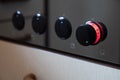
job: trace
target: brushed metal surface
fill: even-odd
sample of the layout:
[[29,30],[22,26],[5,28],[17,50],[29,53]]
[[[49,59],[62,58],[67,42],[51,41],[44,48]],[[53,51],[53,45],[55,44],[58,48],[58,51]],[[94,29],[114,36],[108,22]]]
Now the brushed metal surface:
[[[45,33],[41,35],[35,33],[32,29],[31,23],[32,17],[35,13],[40,12],[42,15],[44,12],[45,7],[43,3],[44,0],[28,0],[28,1],[4,3],[0,3],[0,36],[2,36],[20,41],[21,40],[26,42],[29,43],[40,46],[44,46],[49,48],[54,49],[61,51],[68,52],[68,53],[78,55],[87,57],[104,61],[116,64],[120,64],[120,35],[119,37],[120,31],[119,33],[120,27],[119,28],[120,15],[119,17],[120,11],[119,9],[120,5],[120,1],[118,0],[78,0],[50,0],[48,4],[46,10],[48,10],[46,14],[48,14],[49,18],[48,31],[48,33],[47,37]],[[106,26],[108,31],[108,35],[106,39],[98,44],[93,46],[83,46],[79,44],[76,38],[76,30],[79,26],[83,24],[87,21],[89,21],[90,20],[103,22]],[[72,34],[69,39],[63,40],[61,39],[56,35],[55,30],[55,21],[61,16],[62,16],[66,18],[71,22],[72,28]],[[18,10],[22,11],[25,16],[25,28],[21,31],[16,30],[13,26],[12,23],[11,19],[12,15],[16,10]],[[50,45],[48,46],[44,45],[46,44]]]
[[24,0],[20,1],[13,2],[15,1],[13,1],[9,2],[11,1],[4,3],[0,2],[0,20],[1,20],[5,19],[3,20],[10,19],[11,19],[12,16],[15,11],[18,10],[23,11],[21,12],[25,15],[23,16],[31,16],[35,13],[38,12],[43,13],[43,9],[44,3],[43,5],[43,0],[28,0],[22,1]]
[[[119,33],[120,34],[119,30],[120,30],[119,24],[120,18],[119,13],[120,15],[120,9],[119,11],[120,4],[119,6],[120,2],[119,0],[51,0],[50,3],[49,10],[50,8],[49,21],[49,26],[50,24],[49,31],[50,36],[49,41],[49,47],[54,49],[63,51],[68,52],[72,54],[75,54],[84,56],[92,58],[97,59],[114,63],[119,64],[120,64],[120,37]],[[76,35],[75,34],[76,30],[80,25],[85,23],[85,22],[89,20],[91,20],[103,22],[107,27],[108,31],[108,35],[106,39],[102,42],[97,45],[93,46],[84,46],[80,45],[76,39]],[[72,34],[70,38],[66,40],[63,40],[58,37],[55,32],[55,21],[56,21],[58,17],[59,17],[62,16],[66,18],[71,22],[72,26]]]
[[[39,14],[44,15],[44,0],[24,0],[26,1],[22,1],[12,2],[13,1],[6,2],[4,3],[0,2],[0,36],[3,37],[12,39],[20,41],[22,41],[36,45],[46,46],[45,45],[45,34],[42,34],[40,35],[34,32],[32,26],[32,17],[37,13],[41,13]],[[23,14],[25,18],[25,25],[22,31],[21,29],[20,31],[16,29],[13,25],[12,20],[13,13],[17,11],[17,10],[21,11]]]

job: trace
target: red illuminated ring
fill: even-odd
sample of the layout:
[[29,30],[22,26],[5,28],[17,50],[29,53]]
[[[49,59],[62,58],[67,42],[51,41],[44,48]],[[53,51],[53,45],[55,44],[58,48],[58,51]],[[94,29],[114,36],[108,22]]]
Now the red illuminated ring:
[[100,40],[101,36],[101,32],[98,26],[99,25],[97,25],[93,22],[92,21],[89,21],[85,23],[91,26],[92,26],[96,33],[96,39],[94,43],[92,44],[97,44]]
[[98,21],[97,24],[99,27],[101,31],[101,34],[103,37],[104,33],[103,29],[100,23]]

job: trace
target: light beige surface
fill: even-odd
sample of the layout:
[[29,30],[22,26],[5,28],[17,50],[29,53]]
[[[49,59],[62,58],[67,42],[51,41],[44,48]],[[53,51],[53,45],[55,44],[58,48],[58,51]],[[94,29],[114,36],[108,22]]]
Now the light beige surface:
[[38,80],[120,80],[120,70],[108,67],[93,63],[87,62],[82,60],[69,57],[65,56],[42,50],[33,48],[31,48],[6,42],[2,41],[0,41],[0,80],[23,80],[23,77],[29,73],[33,73],[37,75]]

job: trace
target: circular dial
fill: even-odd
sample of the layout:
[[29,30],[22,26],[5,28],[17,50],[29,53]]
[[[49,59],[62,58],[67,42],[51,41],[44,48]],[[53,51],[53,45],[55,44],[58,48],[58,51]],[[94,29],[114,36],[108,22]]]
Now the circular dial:
[[71,24],[70,23],[67,19],[63,17],[59,17],[56,21],[55,26],[55,31],[58,37],[60,37],[62,39],[67,39],[71,36],[72,30]]
[[76,37],[79,43],[85,46],[91,45],[95,45],[99,43],[99,42],[104,40],[105,39],[107,35],[107,31],[106,26],[102,23],[101,22],[87,21],[86,24],[82,25],[79,27],[78,28],[76,32]]
[[45,32],[46,28],[46,18],[40,14],[38,13],[34,15],[32,19],[32,25],[33,29],[36,33],[43,34]]
[[22,30],[24,27],[25,23],[25,19],[21,11],[16,11],[13,15],[12,17],[12,21],[14,26],[17,30]]

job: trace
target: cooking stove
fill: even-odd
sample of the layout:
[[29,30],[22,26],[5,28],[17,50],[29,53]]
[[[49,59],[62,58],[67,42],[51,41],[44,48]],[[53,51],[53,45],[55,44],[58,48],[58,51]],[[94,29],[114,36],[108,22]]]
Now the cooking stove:
[[[120,18],[119,14],[120,14],[119,6],[120,1],[118,0],[89,0],[91,1],[85,0],[55,0],[46,1],[40,0],[25,0],[19,1],[21,0],[15,1],[5,1],[1,0],[0,3],[0,36],[3,37],[12,39],[16,41],[28,43],[34,45],[45,47],[45,48],[64,52],[67,54],[72,54],[77,56],[81,56],[93,59],[107,62],[116,64],[120,64],[120,38],[119,33],[120,35],[119,28],[120,30],[119,24]],[[48,4],[43,4],[46,3]]]

